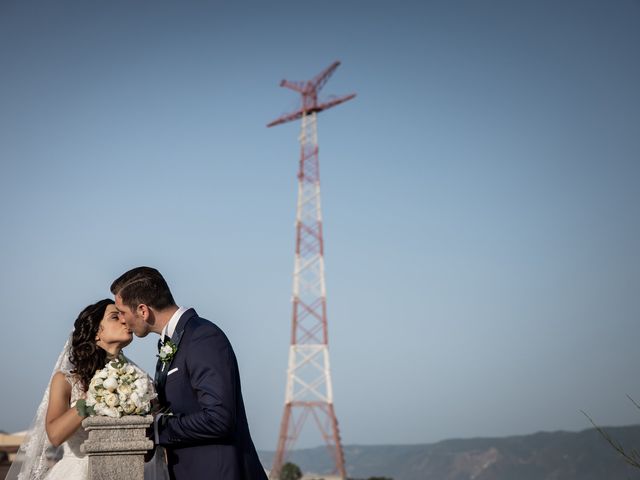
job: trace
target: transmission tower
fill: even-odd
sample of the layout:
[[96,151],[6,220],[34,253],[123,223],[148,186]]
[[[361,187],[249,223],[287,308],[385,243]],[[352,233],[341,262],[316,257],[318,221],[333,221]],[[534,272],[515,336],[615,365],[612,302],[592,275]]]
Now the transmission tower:
[[312,416],[335,464],[334,474],[346,479],[343,451],[334,406],[329,360],[324,265],[317,127],[317,113],[354,98],[355,93],[319,103],[318,93],[341,63],[337,61],[307,82],[282,80],[280,85],[300,93],[302,97],[302,106],[297,111],[284,115],[268,124],[269,127],[301,119],[300,150],[296,223],[296,241],[293,280],[291,345],[290,345],[284,408],[277,448],[270,475],[272,479],[277,479],[288,454],[292,449],[307,418]]

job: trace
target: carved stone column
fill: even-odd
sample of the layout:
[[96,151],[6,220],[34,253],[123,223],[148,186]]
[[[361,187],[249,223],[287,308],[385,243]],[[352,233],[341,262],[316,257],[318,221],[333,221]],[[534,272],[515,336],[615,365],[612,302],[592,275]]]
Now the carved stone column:
[[100,416],[87,417],[81,424],[89,434],[88,438],[81,447],[82,452],[89,456],[88,464],[89,472],[88,480],[143,480],[144,474],[144,455],[154,447],[153,441],[149,440],[146,435],[146,431],[153,421],[153,416],[126,416],[119,418]]

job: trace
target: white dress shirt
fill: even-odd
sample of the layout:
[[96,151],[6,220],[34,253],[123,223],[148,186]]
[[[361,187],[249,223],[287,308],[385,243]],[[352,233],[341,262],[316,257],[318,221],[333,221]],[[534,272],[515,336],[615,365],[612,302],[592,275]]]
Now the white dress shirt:
[[180,307],[173,315],[163,329],[161,334],[161,338],[164,342],[165,337],[171,338],[177,326],[177,324],[182,315],[188,310],[188,308]]
[[[175,331],[179,320],[181,317],[189,308],[179,307],[177,311],[173,314],[168,323],[166,324],[161,333],[161,340],[164,341],[166,337],[171,337]],[[157,414],[154,419],[154,435],[156,446],[159,441],[158,422],[160,418],[163,414]]]

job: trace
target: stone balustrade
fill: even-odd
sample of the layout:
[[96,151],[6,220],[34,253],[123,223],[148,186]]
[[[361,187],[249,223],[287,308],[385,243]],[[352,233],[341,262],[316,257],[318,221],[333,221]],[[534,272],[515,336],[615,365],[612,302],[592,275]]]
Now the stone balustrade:
[[82,452],[88,455],[89,480],[144,480],[144,458],[146,453],[154,447],[153,443],[147,436],[147,428],[153,423],[153,416],[126,416],[119,418],[114,418],[103,416],[95,416],[86,418],[81,424],[89,434],[88,438],[81,447]]

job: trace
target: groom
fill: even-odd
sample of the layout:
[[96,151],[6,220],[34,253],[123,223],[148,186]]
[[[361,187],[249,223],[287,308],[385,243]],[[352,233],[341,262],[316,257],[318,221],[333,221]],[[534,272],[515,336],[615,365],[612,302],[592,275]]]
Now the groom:
[[214,324],[198,316],[195,310],[177,307],[166,282],[158,270],[148,267],[138,267],[125,273],[113,282],[110,290],[115,296],[115,305],[131,330],[139,337],[144,337],[150,332],[160,334],[162,344],[156,369],[155,381],[161,405],[171,413],[157,416],[154,423],[156,442],[166,448],[171,479],[180,480],[266,480],[266,474],[260,463],[250,435],[242,397],[237,361],[231,345],[223,332]]

